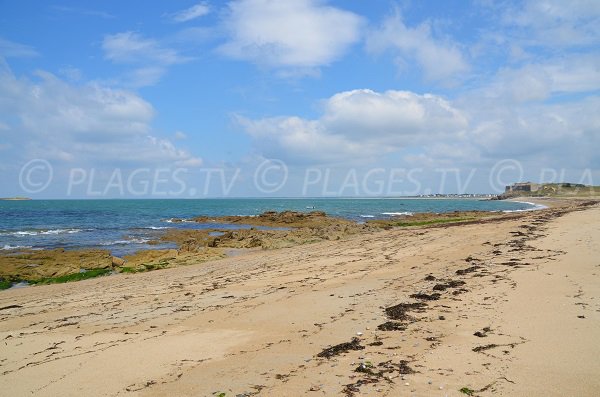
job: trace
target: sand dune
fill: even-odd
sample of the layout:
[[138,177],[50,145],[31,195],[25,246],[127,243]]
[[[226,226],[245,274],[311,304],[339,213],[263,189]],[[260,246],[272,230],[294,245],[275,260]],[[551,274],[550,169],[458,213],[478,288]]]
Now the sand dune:
[[600,394],[600,332],[600,206],[588,206],[573,211],[557,208],[523,214],[521,218],[478,224],[370,233],[343,240],[258,252],[202,264],[133,275],[117,275],[73,283],[3,291],[0,296],[0,338],[4,341],[0,358],[0,390],[10,396],[209,396],[223,393],[227,396],[373,395],[458,396],[464,395],[593,396]]

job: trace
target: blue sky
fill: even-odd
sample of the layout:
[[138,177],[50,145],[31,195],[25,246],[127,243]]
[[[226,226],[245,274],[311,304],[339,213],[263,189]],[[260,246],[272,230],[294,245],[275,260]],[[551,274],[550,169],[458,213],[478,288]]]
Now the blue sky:
[[[42,198],[83,197],[148,197],[383,195],[498,191],[506,183],[520,180],[600,183],[600,1],[386,1],[264,0],[147,2],[141,1],[36,2],[0,1],[0,196],[25,195]],[[161,186],[153,190],[132,188],[146,184]]]

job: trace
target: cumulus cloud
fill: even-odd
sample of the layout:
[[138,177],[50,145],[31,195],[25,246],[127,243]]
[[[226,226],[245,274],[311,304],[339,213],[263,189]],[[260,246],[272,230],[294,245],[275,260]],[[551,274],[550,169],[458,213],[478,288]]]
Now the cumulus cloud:
[[169,140],[152,137],[151,122],[156,112],[150,104],[133,92],[108,87],[95,83],[76,85],[64,81],[50,73],[39,71],[33,80],[24,77],[18,78],[8,70],[0,73],[0,119],[4,120],[8,129],[6,136],[7,142],[21,148],[20,154],[27,158],[41,158],[71,162],[78,164],[162,164],[197,163],[201,161],[186,151],[175,147]]
[[224,26],[228,35],[227,41],[220,47],[220,51],[231,58],[253,62],[267,67],[278,68],[317,68],[331,63],[340,58],[350,46],[359,40],[362,21],[360,17],[350,12],[326,5],[317,0],[291,0],[287,1],[265,0],[240,0],[229,3]]
[[210,8],[206,2],[202,2],[193,6],[175,13],[171,15],[171,19],[176,22],[187,22],[198,18],[206,15],[210,13]]
[[257,119],[235,117],[239,124],[253,139],[258,153],[267,157],[284,159],[293,163],[328,164],[356,164],[362,162],[377,164],[387,155],[397,158],[405,164],[434,166],[473,167],[488,166],[503,158],[513,158],[551,167],[588,167],[596,163],[600,125],[600,98],[593,96],[562,104],[531,100],[527,102],[503,101],[496,98],[486,98],[480,95],[468,96],[450,101],[439,96],[430,94],[422,95],[405,91],[389,91],[381,93],[369,90],[355,90],[336,94],[323,102],[322,113],[317,119],[308,119],[295,116],[285,116]]
[[349,158],[357,159],[372,156],[376,148],[370,145],[366,146],[326,130],[318,120],[308,120],[297,117],[277,117],[254,120],[236,115],[236,120],[246,133],[253,137],[261,153],[269,158],[284,158],[288,161],[298,163],[315,162],[319,163],[336,162]]
[[70,84],[47,72],[39,71],[35,75],[41,80],[38,84],[27,80],[17,80],[8,76],[3,76],[3,88],[10,85],[14,89],[12,98],[14,109],[19,115],[22,125],[28,130],[43,134],[52,134],[58,131],[78,137],[88,136],[88,139],[100,140],[134,134],[144,134],[148,132],[148,124],[154,115],[154,110],[151,105],[135,94],[124,90],[115,90],[93,83],[80,86]]
[[280,117],[252,120],[238,116],[238,122],[265,150],[267,156],[279,152],[294,160],[334,161],[355,160],[374,157],[448,136],[459,138],[468,124],[466,117],[443,98],[431,94],[420,95],[405,91],[389,91],[381,93],[370,90],[355,90],[337,94],[323,102],[323,115],[314,121],[296,117]]
[[380,26],[369,31],[366,40],[366,47],[368,52],[376,54],[389,50],[398,57],[397,62],[402,65],[416,63],[422,68],[426,79],[433,81],[444,81],[455,77],[469,70],[469,65],[457,44],[447,39],[439,39],[434,37],[429,23],[425,22],[415,27],[410,27],[405,24],[399,11],[396,11],[394,15],[386,18]]

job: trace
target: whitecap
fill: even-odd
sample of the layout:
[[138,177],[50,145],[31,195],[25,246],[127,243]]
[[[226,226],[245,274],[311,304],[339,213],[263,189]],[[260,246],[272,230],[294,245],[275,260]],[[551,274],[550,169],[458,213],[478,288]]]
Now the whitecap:
[[69,234],[73,234],[78,233],[82,231],[81,229],[51,229],[47,230],[30,230],[13,232],[7,233],[15,236],[27,236],[48,235]]
[[1,250],[8,250],[25,249],[29,249],[33,247],[29,246],[24,246],[16,245],[18,246],[13,246],[6,244],[8,245],[4,245],[2,249],[1,247]]
[[169,223],[193,223],[194,221],[189,219],[179,218],[171,218],[164,220],[164,222]]
[[549,208],[548,206],[540,204],[532,203],[533,202],[519,201],[513,201],[519,203],[527,204],[532,206],[531,208],[512,210],[507,210],[501,211],[505,213],[519,212],[523,212],[540,210]]
[[152,240],[145,238],[133,238],[131,239],[123,240],[119,240],[108,242],[99,243],[99,245],[104,246],[120,245],[139,244],[144,244],[149,242]]
[[73,234],[78,233],[82,231],[81,229],[50,229],[52,230],[41,231],[40,234],[45,235],[68,234]]
[[407,212],[383,212],[382,215],[395,216],[411,216],[414,214],[411,212],[405,211]]
[[20,236],[34,236],[39,234],[39,232],[29,231],[20,231],[16,232],[10,233],[11,235]]

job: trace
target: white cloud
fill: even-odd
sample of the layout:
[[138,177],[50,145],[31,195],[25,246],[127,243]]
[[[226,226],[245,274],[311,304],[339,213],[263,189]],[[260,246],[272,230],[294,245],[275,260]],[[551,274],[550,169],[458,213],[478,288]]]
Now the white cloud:
[[322,1],[312,0],[291,0],[285,1],[263,0],[238,0],[230,3],[225,21],[225,27],[229,37],[227,42],[219,48],[222,53],[233,58],[253,62],[264,66],[276,68],[297,68],[310,69],[330,64],[341,57],[351,45],[359,41],[362,19],[353,13],[325,5]]
[[323,107],[323,114],[318,120],[309,120],[296,117],[281,117],[252,120],[238,116],[238,121],[248,134],[255,138],[259,146],[269,155],[277,153],[284,154],[293,160],[335,161],[354,160],[370,158],[449,136],[458,140],[469,122],[464,115],[442,98],[431,94],[421,95],[404,91],[390,91],[379,93],[369,90],[355,90],[337,94],[325,101]]
[[512,158],[542,167],[567,168],[598,167],[597,152],[600,148],[600,98],[593,96],[565,103],[550,104],[531,99],[525,102],[475,95],[449,101],[439,96],[429,94],[421,95],[404,91],[389,91],[380,93],[369,90],[355,90],[337,94],[324,101],[321,116],[315,120],[291,116],[266,118],[254,120],[237,116],[238,124],[253,138],[257,152],[265,157],[278,158],[295,163],[317,163],[356,164],[362,162],[380,164],[384,158],[395,158],[398,164],[413,166],[425,164],[429,167],[487,167],[500,159]]
[[471,92],[468,96],[481,96],[485,98],[494,98],[509,102],[524,102],[545,100],[556,94],[593,92],[600,89],[600,56],[593,54],[588,55],[572,54],[568,56],[553,58],[537,63],[530,63],[520,67],[508,68],[502,68],[491,79],[488,83]]
[[572,47],[576,46],[597,45],[600,41],[600,2],[593,0],[575,0],[566,2],[561,0],[528,0],[504,12],[503,20],[506,25],[513,26],[523,29],[521,40],[528,45],[544,45],[553,47],[562,46]]
[[149,123],[155,113],[151,105],[135,94],[124,90],[116,90],[92,83],[79,86],[70,84],[47,72],[38,71],[36,74],[41,80],[38,84],[28,80],[18,80],[12,76],[4,74],[1,79],[0,90],[9,95],[11,104],[3,108],[13,110],[27,130],[43,135],[50,136],[60,132],[62,136],[68,134],[74,137],[85,137],[100,141],[108,137],[122,137],[133,134],[146,134],[149,130]]
[[124,84],[134,87],[140,87],[151,86],[157,84],[167,71],[165,67],[159,66],[151,66],[147,67],[143,67],[137,68],[133,70],[127,74],[125,79]]
[[39,158],[71,162],[78,166],[104,164],[108,165],[125,164],[135,165],[146,164],[158,165],[199,164],[201,160],[191,155],[188,151],[177,148],[170,141],[152,136],[151,122],[155,113],[151,104],[132,92],[108,87],[95,83],[76,85],[64,81],[49,73],[40,71],[36,73],[37,81],[24,78],[16,78],[11,72],[0,72],[0,119],[5,120],[9,129],[7,139],[9,143],[21,148],[18,154],[26,158]]
[[81,70],[77,68],[70,66],[66,66],[59,69],[59,74],[63,76],[68,80],[74,82],[80,81],[81,80],[83,75]]
[[600,89],[600,53],[586,55],[572,54],[551,61],[542,66],[545,71],[552,77],[553,83],[552,92],[586,92]]
[[500,70],[495,79],[485,90],[489,96],[503,98],[509,101],[525,102],[528,101],[543,100],[549,97],[552,90],[553,81],[551,75],[542,68],[535,65],[528,65],[519,69],[504,69]]
[[414,28],[409,27],[405,24],[399,11],[395,11],[395,14],[385,19],[380,27],[373,29],[368,33],[366,43],[367,51],[377,54],[391,49],[398,57],[397,61],[400,65],[409,64],[415,62],[422,68],[426,79],[434,81],[442,81],[450,79],[468,71],[469,66],[457,44],[449,40],[439,39],[433,37],[430,24],[426,22]]
[[52,9],[59,12],[64,13],[68,13],[79,14],[85,16],[89,16],[98,17],[106,19],[112,19],[116,17],[114,15],[104,11],[98,10],[63,6],[56,5],[49,7]]
[[450,131],[455,132],[465,128],[467,122],[462,114],[441,97],[429,94],[421,95],[406,91],[389,91],[382,93],[362,89],[344,92],[335,95],[325,102],[325,113],[322,119],[323,124],[330,130],[340,134],[358,139],[371,135],[377,136],[389,143],[396,143],[403,144],[408,137],[416,137],[421,134],[434,135]]
[[9,58],[35,57],[39,55],[33,47],[26,45],[14,42],[0,37],[0,57]]
[[275,158],[284,158],[289,161],[302,163],[307,162],[337,162],[349,158],[358,159],[372,156],[375,149],[347,139],[342,136],[333,134],[326,130],[319,121],[307,120],[296,117],[279,117],[254,120],[239,116],[235,119],[245,131],[254,138],[259,149],[266,157]]
[[172,20],[176,22],[187,22],[194,19],[204,16],[210,13],[210,8],[206,2],[201,2],[191,7],[173,14],[171,16]]
[[189,61],[190,59],[179,54],[175,49],[166,47],[156,40],[143,37],[138,33],[129,31],[105,36],[102,45],[105,54],[105,58],[115,63],[130,64],[138,66],[123,77],[123,86],[137,87],[150,86],[156,84],[167,71],[168,66]]
[[166,65],[180,63],[186,61],[187,59],[178,54],[176,50],[162,46],[158,41],[151,39],[145,38],[138,33],[129,31],[110,35],[106,35],[103,40],[102,47],[105,53],[105,57],[110,60],[117,63],[144,63],[148,62]]
[[474,121],[469,133],[469,142],[477,148],[485,158],[494,158],[511,157],[520,159],[525,158],[537,158],[543,160],[537,163],[549,167],[589,167],[594,163],[599,146],[600,115],[597,111],[600,107],[600,97],[590,97],[569,103],[555,104],[534,103],[521,106],[504,105],[497,103],[492,107],[489,102],[470,103],[471,116]]
[[187,135],[184,132],[180,131],[176,131],[174,134],[174,138],[178,140],[182,140],[187,139]]

